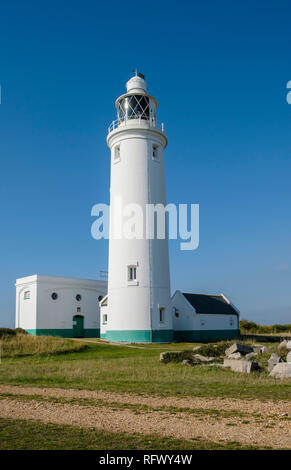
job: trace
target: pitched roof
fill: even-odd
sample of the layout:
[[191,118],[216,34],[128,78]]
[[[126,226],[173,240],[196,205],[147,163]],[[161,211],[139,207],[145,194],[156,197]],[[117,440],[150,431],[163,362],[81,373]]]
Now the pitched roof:
[[228,314],[237,315],[238,313],[232,305],[227,302],[225,298],[221,295],[207,295],[199,294],[183,293],[183,295],[188,301],[195,309],[197,314],[201,313],[207,314]]

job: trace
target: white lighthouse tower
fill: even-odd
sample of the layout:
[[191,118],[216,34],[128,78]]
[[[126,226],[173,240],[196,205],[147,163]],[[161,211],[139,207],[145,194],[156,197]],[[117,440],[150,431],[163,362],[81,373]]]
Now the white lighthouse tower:
[[[106,313],[100,321],[103,325],[102,336],[111,341],[140,342],[167,342],[173,340],[172,316],[168,308],[170,301],[170,285],[168,243],[167,237],[157,239],[155,231],[154,236],[147,236],[146,217],[147,205],[166,204],[164,165],[164,150],[168,142],[163,125],[159,125],[156,118],[157,100],[147,93],[147,85],[142,74],[136,73],[126,84],[127,93],[122,95],[116,100],[117,118],[110,126],[107,143],[111,151],[110,220],[109,262],[108,277],[108,296],[104,303]],[[124,223],[130,219],[130,208],[133,204],[139,207],[143,217],[143,224],[131,239],[124,233]]]

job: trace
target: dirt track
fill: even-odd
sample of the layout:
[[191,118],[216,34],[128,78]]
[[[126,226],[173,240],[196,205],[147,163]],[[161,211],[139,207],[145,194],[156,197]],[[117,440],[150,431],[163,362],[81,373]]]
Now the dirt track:
[[[280,401],[268,401],[210,398],[189,398],[145,396],[97,391],[13,386],[0,385],[0,417],[18,419],[37,420],[59,424],[67,424],[82,427],[88,427],[111,432],[139,433],[146,434],[154,433],[165,436],[188,439],[199,437],[203,439],[216,442],[231,441],[239,442],[243,445],[255,445],[259,447],[269,446],[273,448],[291,448],[291,432],[290,425],[291,409],[290,402]],[[70,403],[54,403],[44,400],[50,397],[75,401]],[[8,397],[2,394],[31,396],[24,400],[19,397]],[[88,404],[83,401],[79,405],[77,400],[91,400]],[[232,417],[231,411],[236,412]]]

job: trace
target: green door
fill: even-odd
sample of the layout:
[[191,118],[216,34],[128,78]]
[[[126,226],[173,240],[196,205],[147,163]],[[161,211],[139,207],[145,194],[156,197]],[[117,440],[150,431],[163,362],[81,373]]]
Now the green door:
[[76,338],[80,338],[84,337],[84,317],[80,315],[75,315],[73,318],[73,337]]

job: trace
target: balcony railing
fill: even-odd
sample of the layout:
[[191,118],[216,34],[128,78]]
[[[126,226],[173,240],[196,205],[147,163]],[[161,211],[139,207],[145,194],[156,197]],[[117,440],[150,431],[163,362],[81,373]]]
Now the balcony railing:
[[150,118],[151,119],[139,118],[132,118],[130,119],[126,119],[124,120],[118,119],[112,122],[108,128],[108,133],[112,133],[111,132],[119,127],[127,127],[125,126],[131,127],[138,124],[138,125],[142,127],[155,128],[161,131],[161,132],[165,132],[165,130],[164,123],[162,123],[154,119]]

